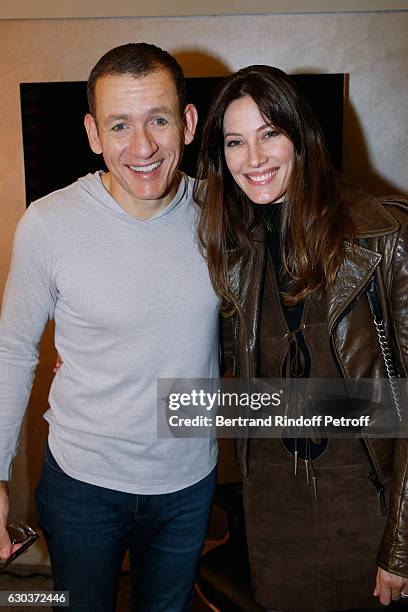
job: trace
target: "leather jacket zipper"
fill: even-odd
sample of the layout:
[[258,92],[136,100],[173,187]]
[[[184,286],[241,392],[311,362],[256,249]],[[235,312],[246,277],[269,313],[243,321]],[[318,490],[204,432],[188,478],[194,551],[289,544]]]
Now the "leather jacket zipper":
[[[383,516],[387,516],[387,507],[385,497],[385,487],[381,483],[375,470],[373,466],[373,469],[368,476],[370,481],[376,489],[378,498],[379,507],[380,515]],[[365,444],[363,446],[367,452],[368,450]],[[371,457],[369,456],[370,463],[372,464]]]
[[[377,493],[380,513],[383,517],[387,515],[387,509],[385,497],[385,489],[381,482],[377,471],[371,456],[370,450],[364,438],[361,439],[362,446],[367,456],[369,462],[372,469],[368,475],[368,478],[375,488]],[[340,320],[338,319],[332,329],[332,333],[330,339],[333,352],[335,356],[336,362],[344,380],[347,385],[347,376],[342,365],[339,355],[334,342],[334,332]],[[354,298],[343,312],[342,314],[342,318],[349,313],[364,293],[368,291],[372,285],[372,277],[368,281]]]

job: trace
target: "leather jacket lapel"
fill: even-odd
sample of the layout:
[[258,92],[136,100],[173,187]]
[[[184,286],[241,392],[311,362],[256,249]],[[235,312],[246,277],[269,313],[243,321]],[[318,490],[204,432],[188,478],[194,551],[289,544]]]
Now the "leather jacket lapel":
[[249,376],[254,378],[257,374],[256,369],[257,365],[254,361],[257,351],[255,346],[258,336],[258,326],[260,319],[261,296],[264,274],[264,268],[266,259],[265,252],[264,231],[260,228],[254,240],[254,247],[245,263],[241,260],[231,267],[229,274],[229,284],[235,298],[235,304],[242,314],[239,326],[239,361],[242,366],[249,369]]
[[328,316],[329,332],[331,336],[334,327],[338,321],[364,290],[382,259],[382,255],[355,244],[346,243],[345,248],[345,258],[338,272],[334,285],[327,290]]
[[[345,258],[338,272],[334,285],[327,290],[328,306],[328,322],[330,336],[335,325],[365,289],[371,277],[382,260],[382,254],[364,247],[356,242],[352,244],[346,240],[345,247]],[[376,238],[397,232],[399,226],[394,218],[380,203],[377,199],[367,195],[357,206],[352,206],[350,211],[355,229],[355,240],[361,239]]]

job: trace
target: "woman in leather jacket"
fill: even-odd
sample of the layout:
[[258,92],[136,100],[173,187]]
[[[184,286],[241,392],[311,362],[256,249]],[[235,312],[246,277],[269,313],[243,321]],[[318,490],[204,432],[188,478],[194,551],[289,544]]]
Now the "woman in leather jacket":
[[[196,197],[201,207],[199,236],[215,289],[223,300],[223,312],[234,328],[234,374],[243,378],[326,378],[346,381],[358,378],[387,378],[387,373],[367,295],[375,277],[375,294],[400,375],[406,377],[408,362],[407,288],[408,282],[408,253],[407,200],[398,197],[380,200],[345,185],[331,166],[320,128],[313,114],[285,72],[268,66],[249,66],[227,78],[218,89],[204,129],[198,177],[207,179],[197,184]],[[257,600],[265,609],[292,612],[371,609],[408,595],[408,441],[403,438],[323,439],[310,438],[254,439],[240,441],[239,457],[244,476],[244,505],[253,590]]]

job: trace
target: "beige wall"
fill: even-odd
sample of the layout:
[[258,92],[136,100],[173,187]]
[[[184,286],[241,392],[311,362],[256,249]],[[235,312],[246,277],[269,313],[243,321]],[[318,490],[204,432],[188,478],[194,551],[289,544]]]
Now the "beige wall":
[[179,16],[202,15],[245,14],[274,13],[343,12],[408,10],[408,0],[220,0],[176,0],[151,0],[145,3],[128,0],[73,0],[69,2],[55,2],[55,0],[20,0],[16,2],[12,0],[2,0],[0,8],[0,19],[63,18],[141,16]]
[[[250,63],[271,63],[291,72],[344,72],[349,74],[348,100],[346,106],[344,171],[347,176],[376,192],[408,191],[408,140],[407,136],[408,108],[408,12],[373,13],[311,14],[277,14],[234,16],[112,19],[20,20],[0,21],[0,293],[4,283],[15,226],[24,209],[24,176],[19,103],[19,82],[85,80],[92,65],[110,47],[130,41],[144,40],[158,44],[177,55],[189,76],[224,74]],[[15,514],[20,518],[32,517],[32,508],[29,503],[31,488],[39,467],[38,448],[42,444],[45,429],[39,416],[45,407],[52,359],[50,336],[45,343],[45,353],[31,403],[29,421],[30,433],[25,427],[22,434],[22,450],[19,455],[15,471],[19,486],[15,488]],[[64,148],[64,134],[60,133],[60,147]]]

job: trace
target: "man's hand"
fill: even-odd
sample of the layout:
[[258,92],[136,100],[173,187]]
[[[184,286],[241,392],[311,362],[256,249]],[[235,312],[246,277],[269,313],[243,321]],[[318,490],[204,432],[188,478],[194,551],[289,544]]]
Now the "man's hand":
[[388,572],[381,568],[377,568],[376,585],[373,595],[379,598],[379,601],[384,605],[389,605],[391,601],[396,601],[400,599],[401,595],[401,591],[408,596],[408,579]]
[[8,484],[4,481],[0,481],[0,561],[5,561],[17,550],[22,546],[22,543],[18,543],[12,544],[6,527],[8,518],[9,508],[9,499]]
[[9,535],[6,528],[9,510],[9,498],[7,482],[3,481],[0,481],[0,559],[5,560],[9,558],[13,551],[13,548],[11,544]]
[[57,373],[59,369],[60,369],[64,362],[63,361],[61,357],[57,351],[57,357],[55,365],[53,369],[53,373]]

